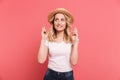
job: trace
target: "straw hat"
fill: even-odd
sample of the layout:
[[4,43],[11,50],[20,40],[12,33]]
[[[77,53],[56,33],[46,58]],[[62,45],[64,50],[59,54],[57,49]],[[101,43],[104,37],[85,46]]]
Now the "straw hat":
[[52,22],[50,20],[55,14],[60,13],[66,14],[70,19],[70,23],[73,23],[74,19],[71,13],[67,10],[63,8],[58,8],[56,9],[50,13],[48,15],[48,22]]

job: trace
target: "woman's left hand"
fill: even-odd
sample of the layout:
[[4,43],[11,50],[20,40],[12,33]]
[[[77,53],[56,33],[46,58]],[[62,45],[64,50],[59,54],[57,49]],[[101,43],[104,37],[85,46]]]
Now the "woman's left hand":
[[79,41],[77,28],[75,27],[73,32],[71,33],[71,37],[73,45],[76,44],[78,44]]

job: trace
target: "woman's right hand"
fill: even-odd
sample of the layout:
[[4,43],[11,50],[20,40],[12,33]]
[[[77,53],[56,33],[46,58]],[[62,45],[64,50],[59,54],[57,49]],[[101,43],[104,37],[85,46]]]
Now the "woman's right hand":
[[42,27],[41,36],[42,34],[42,39],[45,39],[43,40],[47,39],[47,36],[48,34],[45,27],[46,26]]

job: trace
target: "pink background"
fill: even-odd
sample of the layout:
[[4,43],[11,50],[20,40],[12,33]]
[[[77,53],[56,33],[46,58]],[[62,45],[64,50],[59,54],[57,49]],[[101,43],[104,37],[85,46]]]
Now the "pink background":
[[120,1],[118,0],[0,0],[0,80],[42,80],[43,77],[47,68],[47,62],[43,65],[39,64],[37,61],[37,55],[40,44],[41,34],[41,29],[43,25],[46,25],[47,30],[49,28],[49,24],[47,21],[47,16],[50,11],[59,7],[62,7],[67,9],[74,15],[75,21],[73,25],[73,27],[77,27],[78,28],[80,41],[79,48],[79,60],[77,65],[72,68],[74,68],[74,72],[75,80],[120,80]]

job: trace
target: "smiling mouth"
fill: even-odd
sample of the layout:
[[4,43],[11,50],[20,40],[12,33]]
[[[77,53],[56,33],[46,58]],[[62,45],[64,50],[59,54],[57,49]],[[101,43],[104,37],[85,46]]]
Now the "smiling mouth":
[[59,28],[63,27],[59,25],[60,26],[56,26]]

